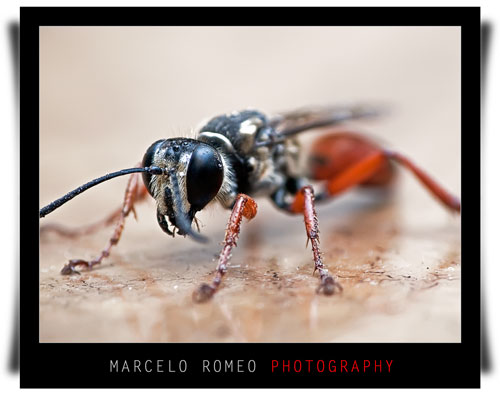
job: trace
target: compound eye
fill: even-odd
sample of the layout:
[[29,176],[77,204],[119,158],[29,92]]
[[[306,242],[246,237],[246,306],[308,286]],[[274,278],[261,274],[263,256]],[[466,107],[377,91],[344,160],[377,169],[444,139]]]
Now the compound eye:
[[199,211],[209,203],[217,194],[222,184],[224,171],[221,158],[216,150],[209,146],[204,144],[197,147],[194,151],[190,159],[187,172],[186,181],[188,202],[190,203],[194,210]]

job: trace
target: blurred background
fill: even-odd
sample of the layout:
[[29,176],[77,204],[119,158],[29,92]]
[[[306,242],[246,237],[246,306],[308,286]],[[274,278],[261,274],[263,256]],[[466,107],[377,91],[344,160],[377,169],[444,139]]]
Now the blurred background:
[[[393,103],[389,92],[395,93],[395,92],[399,91],[393,87],[389,86],[380,86],[376,85],[380,88],[376,93],[370,88],[370,84],[365,90],[362,85],[367,82],[361,78],[361,76],[354,78],[351,73],[347,73],[348,76],[344,78],[344,89],[340,91],[333,90],[335,98],[328,96],[327,101],[329,103],[340,103],[344,104],[347,101],[353,101],[358,102],[360,98],[353,93],[355,92],[359,92],[363,93],[361,99],[361,100],[365,100],[372,99],[378,101],[385,100],[389,99],[391,106]],[[420,74],[420,79],[417,78],[415,81],[407,81],[402,85],[400,84],[399,96],[394,97],[398,97],[402,100],[397,104],[398,111],[391,115],[390,119],[388,118],[383,120],[382,123],[388,128],[384,128],[381,124],[377,123],[370,123],[367,129],[365,122],[361,125],[363,129],[369,130],[372,134],[376,133],[378,136],[378,131],[381,130],[380,134],[384,136],[391,136],[390,144],[396,147],[405,147],[407,153],[411,153],[408,145],[400,145],[404,143],[404,138],[401,137],[398,141],[398,132],[390,135],[386,133],[391,133],[390,129],[391,130],[395,130],[395,128],[391,126],[391,128],[387,127],[389,125],[393,125],[401,114],[400,110],[403,109],[403,112],[408,110],[408,108],[404,106],[401,106],[401,102],[406,103],[412,103],[411,94],[403,89],[405,83],[414,87],[413,88],[417,85],[416,81],[421,81],[423,84],[422,89],[426,85],[428,81],[424,81],[425,79]],[[191,127],[199,121],[199,117],[195,119],[194,115],[196,111],[196,107],[202,113],[200,114],[201,118],[205,117],[209,117],[224,111],[229,111],[233,109],[238,108],[235,101],[228,102],[228,108],[213,108],[213,112],[205,111],[199,108],[201,106],[197,98],[199,94],[197,95],[193,95],[189,105],[190,107],[185,111],[189,112],[193,111],[193,120],[180,121],[176,124],[172,122],[168,121],[164,121],[166,126],[165,130],[161,130],[158,137],[168,136],[171,131],[175,135],[179,135],[185,133]],[[272,96],[276,94],[271,91],[267,92],[263,92],[260,94],[262,95],[261,100],[263,100],[258,103],[250,102],[252,103],[241,102],[243,106],[249,105],[253,107],[260,106],[260,103],[266,104],[266,108],[261,107],[262,110],[268,110],[272,112],[276,110],[288,109],[291,108],[284,105],[290,103],[294,106],[301,106],[305,104],[324,104],[326,96],[319,94],[324,87],[325,86],[321,86],[314,94],[315,96],[311,99],[315,103],[298,101],[297,102],[298,98],[294,97],[290,97],[289,95],[284,95],[280,97],[279,102],[284,104],[282,105],[275,102],[270,103],[265,101],[266,99],[266,93],[268,98],[274,97]],[[145,101],[148,101],[148,105],[150,104],[154,107],[155,105],[158,106],[158,103],[154,104],[154,101],[151,97],[151,101],[145,97],[138,99],[136,105],[139,107],[134,107],[134,111],[143,112],[148,112],[149,117],[158,117],[163,118],[168,110],[169,109],[162,108],[163,114],[158,114],[153,111],[151,111],[147,108]],[[493,154],[492,150],[495,145],[494,143],[496,138],[490,134],[487,139],[490,148],[487,148],[485,152],[488,160],[486,161],[489,165],[486,170],[486,178],[491,180],[494,168],[495,167],[490,165],[495,161],[496,156],[491,154]],[[449,176],[439,178],[439,173],[447,170],[442,168],[446,166],[441,166],[437,169],[433,168],[432,169],[427,166],[426,169],[432,170],[432,174],[434,174],[437,178],[441,179],[445,182],[446,186],[455,191],[457,189],[453,189],[459,184],[459,180],[457,176],[456,181],[453,181],[454,176],[453,175],[447,178]],[[411,124],[405,123],[405,130],[418,130],[419,133],[424,133],[428,129],[423,129],[417,126],[424,123],[426,118],[425,115],[420,117],[412,119]],[[490,208],[489,212],[494,213],[496,209],[492,202],[492,195],[494,197],[496,190],[491,182],[485,187],[489,193],[490,198],[486,199],[485,204]],[[389,70],[395,70],[399,72],[405,71],[397,68],[398,67],[390,68],[390,67],[385,71],[383,71],[376,74],[376,76],[379,80],[380,84],[378,85],[384,85],[381,83],[384,79],[389,80],[393,78]],[[41,196],[40,200],[41,204],[53,198],[58,197],[58,191],[52,192],[49,187],[47,191],[40,191]],[[494,89],[489,89],[489,93],[488,96],[492,96],[496,93],[499,93],[493,88],[498,87],[498,82],[494,72],[492,74],[492,83],[489,85]],[[342,53],[338,52],[340,53],[336,53],[336,59],[340,64],[344,64],[344,68],[355,68],[357,65],[349,64],[348,66],[346,59],[342,60]],[[214,95],[211,96],[210,100],[204,100],[204,105],[212,108],[214,104],[215,97],[222,98],[221,100],[225,100],[223,98],[224,94],[220,92],[220,96]],[[142,141],[135,151],[135,155],[140,157],[147,146],[150,142],[142,143]],[[11,63],[7,62],[6,70],[2,70],[2,76],[9,82],[11,74],[10,73],[10,64]],[[424,108],[428,109],[432,107],[429,102],[425,103],[420,102],[417,106],[413,106],[412,112],[413,111]],[[10,114],[9,117],[5,117],[4,119],[8,120],[12,118],[13,109],[12,105],[4,105],[2,111],[8,112]],[[369,66],[373,65],[376,67],[372,71],[377,69],[377,57],[368,59],[367,57],[364,62],[369,64]],[[108,195],[103,193],[104,194],[97,194],[98,198],[94,199],[91,204],[99,204],[99,199],[108,199]],[[64,216],[60,217],[60,220],[66,222],[67,216],[71,215],[78,219],[78,213],[71,212],[67,211]],[[334,78],[336,82],[342,81],[342,73],[330,73],[331,78]],[[494,251],[491,248],[486,251],[487,263],[492,261],[492,256],[494,255]],[[100,147],[99,149],[98,144],[91,144],[94,149],[91,154],[91,158],[93,158],[95,154],[99,155]],[[490,110],[487,120],[486,124],[491,126],[491,122],[494,121],[494,113]],[[492,220],[494,216],[490,216],[491,220],[485,219],[486,225],[487,228],[492,230],[494,229]],[[360,55],[359,50],[352,48],[348,48],[347,52],[351,55]],[[145,211],[141,216],[141,223],[147,215],[152,216],[151,206],[150,209]],[[407,192],[407,188],[403,188],[398,189],[398,195],[404,194],[411,195],[411,192]],[[111,169],[106,168],[105,171],[111,170],[122,167],[129,166],[131,162],[128,162],[122,166],[121,163]],[[5,240],[9,239],[12,235],[11,228],[4,232]],[[425,166],[425,160],[430,161],[433,159],[431,158],[422,158],[418,158],[419,163]],[[71,184],[71,187],[80,184],[80,179],[75,178]],[[496,266],[489,265],[488,268],[490,269],[489,274],[494,273],[496,269]],[[63,193],[67,192],[68,188],[64,185],[60,187],[60,192]],[[398,204],[405,204],[409,200],[398,198]],[[438,151],[440,150],[432,145],[428,145],[425,149],[430,150],[436,149]],[[421,199],[427,199],[426,193],[420,191],[417,193],[421,194]],[[10,294],[10,287],[3,288],[3,289],[8,297]],[[111,161],[110,150],[108,150],[106,162],[102,163],[108,163],[107,161]],[[123,187],[121,186],[116,188],[121,198]],[[289,83],[287,88],[288,92],[294,89],[293,84]],[[92,177],[101,174],[100,167],[96,172],[92,173]],[[496,289],[490,286],[487,290],[493,294],[494,294],[495,290]],[[7,91],[3,93],[5,97],[6,96],[12,97],[11,92]],[[91,160],[86,162],[85,166],[93,166],[92,162],[95,162]],[[491,238],[494,237],[495,232],[490,232],[488,238],[491,242]],[[120,117],[114,117],[124,119],[128,114],[120,113]],[[106,131],[106,135],[98,136],[101,138],[107,139],[107,133],[110,133],[109,129]],[[438,108],[434,108],[430,111],[434,114],[438,113]],[[420,148],[416,145],[409,147],[413,149],[419,150]],[[404,177],[402,181],[404,183],[412,183],[412,181],[405,181],[405,179],[409,177]],[[489,15],[488,10],[492,11],[492,7],[487,7],[485,12]],[[71,172],[78,172],[80,171],[76,166],[75,169],[71,169]],[[161,238],[163,236],[158,228],[153,231],[159,233]],[[495,63],[495,52],[494,50],[492,56],[493,58],[492,63]],[[188,115],[183,115],[182,110],[179,110],[179,116],[184,116],[188,117]],[[190,87],[186,87],[186,92],[194,89],[194,87]],[[74,149],[78,149],[83,142],[79,142]],[[106,210],[110,206],[107,204],[103,204],[104,210]],[[147,119],[143,119],[144,126],[150,121]],[[112,204],[116,204],[113,199],[116,195],[110,196],[110,200],[113,200]],[[309,75],[308,78],[315,80],[315,75]],[[107,236],[105,235],[101,237],[103,243]],[[102,98],[97,98],[97,102],[102,103]],[[14,124],[11,122],[7,125],[7,129]],[[300,83],[301,78],[298,78],[297,81],[292,81],[294,84],[298,81]],[[89,90],[94,90],[89,84],[87,86]],[[2,101],[6,104],[8,104],[10,99]],[[125,161],[125,159],[119,154],[120,160]],[[40,164],[43,175],[43,168],[44,164],[42,163]],[[487,379],[482,381],[483,383],[492,381]],[[127,132],[127,138],[137,138],[135,137],[131,137]],[[9,315],[9,308],[6,308],[7,316]],[[129,225],[136,226],[131,220]],[[489,279],[493,279],[496,277],[492,274]],[[365,74],[370,72],[367,68],[364,72]],[[119,132],[123,132],[125,129],[123,126]],[[91,133],[92,135],[92,130],[87,130],[86,133]],[[403,212],[403,217],[406,221],[407,218]],[[4,345],[7,338],[7,336],[4,336]],[[149,132],[142,129],[141,130],[142,133]],[[434,137],[439,138],[439,134],[435,134]],[[122,149],[128,149],[125,147],[120,147],[119,151]],[[62,151],[57,154],[66,155]],[[88,157],[88,153],[84,153],[83,156]],[[58,161],[58,158],[54,156],[54,161]],[[415,187],[415,192],[419,187],[417,184]],[[494,319],[492,323],[494,327],[496,321]],[[310,97],[311,96],[304,96],[304,100]],[[113,71],[118,72],[119,68],[118,67]],[[95,98],[99,95],[89,95]],[[106,103],[106,106],[111,106],[111,103]],[[51,165],[45,165],[49,170]],[[120,67],[127,67],[124,63]],[[80,118],[80,122],[84,122],[85,120]],[[9,158],[9,156],[5,154],[4,158]],[[121,96],[127,96],[126,92],[122,92],[125,93]],[[459,149],[456,149],[457,156],[459,152]],[[62,240],[61,244],[65,244],[66,242]],[[353,85],[348,87],[348,82]],[[252,91],[252,87],[250,87],[248,91]],[[42,146],[41,149],[41,158],[43,158],[42,155]],[[9,298],[3,298],[3,300],[9,300]],[[143,102],[143,105],[140,104],[139,100]],[[156,88],[160,90],[159,84]],[[407,203],[409,204],[414,204],[416,199],[412,203]],[[75,128],[75,125],[72,125],[71,128]],[[165,242],[172,242],[169,239]],[[493,243],[486,243],[491,246]],[[85,175],[83,171],[81,175],[86,176]],[[86,220],[91,220],[88,218],[83,218]],[[98,79],[97,74],[94,78]],[[3,86],[7,86],[10,84],[8,83]],[[52,133],[48,133],[46,135],[48,136]],[[10,147],[10,145],[6,145],[5,147]],[[75,201],[71,203],[77,203],[76,199]],[[54,216],[59,213],[53,213]],[[404,50],[403,53],[408,54]],[[146,78],[143,74],[142,78]],[[63,157],[67,160],[67,156]],[[44,178],[48,180],[48,176]],[[3,331],[6,333],[11,331]],[[93,44],[98,45],[98,42]],[[71,60],[67,59],[68,63]],[[396,62],[396,64],[402,64],[397,62]],[[122,81],[123,85],[126,83]],[[199,87],[202,89],[203,85]],[[456,99],[459,104],[458,97],[457,99]],[[433,131],[437,129],[432,128]],[[81,162],[76,160],[75,160],[75,162]],[[62,176],[58,175],[56,178]],[[237,101],[240,102],[241,98]],[[58,265],[56,272],[59,268]],[[481,3],[487,3],[486,1]],[[150,64],[149,67],[153,67]],[[380,70],[383,68],[379,68],[379,72]],[[353,81],[357,81],[354,84]],[[373,84],[373,81],[369,82]],[[158,128],[158,125],[154,126]],[[414,159],[418,159],[415,156]],[[82,179],[86,181],[86,178]],[[11,235],[9,237],[9,231]],[[176,240],[177,243],[180,240]],[[173,243],[169,243],[169,247],[170,245]],[[118,87],[119,84],[116,82]],[[113,146],[115,149],[116,145]],[[140,85],[137,81],[136,83]],[[86,107],[88,112],[88,107]],[[489,283],[491,286],[491,281]],[[248,85],[245,87],[248,88]],[[402,123],[402,120],[399,122]],[[40,131],[43,133],[43,130]],[[61,136],[61,133],[58,134]],[[47,170],[44,171],[47,173]],[[314,282],[311,283],[314,285]],[[366,50],[364,50],[366,54]],[[200,61],[203,59],[199,59]],[[371,67],[369,68],[371,71]],[[170,127],[170,131],[168,130]],[[458,156],[458,160],[460,159]],[[52,111],[56,112],[55,110]],[[435,221],[438,222],[439,220]],[[270,104],[268,105],[266,103]]]
[[[392,113],[385,118],[358,127],[409,155],[455,192],[460,190],[460,29],[451,27],[437,28],[278,27],[260,28],[233,27],[83,28],[43,27],[40,32],[40,148],[41,203],[52,200],[89,177],[133,165],[140,160],[150,143],[164,137],[189,136],[202,121],[219,114],[246,108],[256,108],[269,114],[305,106],[368,103],[388,105]],[[115,182],[88,193],[99,197],[93,206],[96,210],[105,209],[116,201]],[[77,222],[88,218],[83,208],[89,204],[78,198],[73,211],[64,213],[65,218]],[[305,144],[314,137],[309,135],[304,138]],[[57,219],[61,213],[52,214]]]

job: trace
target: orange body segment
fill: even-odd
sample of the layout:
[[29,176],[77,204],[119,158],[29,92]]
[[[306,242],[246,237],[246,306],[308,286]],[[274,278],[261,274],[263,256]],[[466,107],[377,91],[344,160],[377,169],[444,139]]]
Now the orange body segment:
[[[424,171],[408,158],[396,152],[386,150],[367,138],[355,133],[345,131],[328,134],[321,137],[313,144],[309,160],[310,177],[315,180],[326,181],[326,191],[329,196],[335,196],[354,186],[386,186],[394,179],[395,171],[394,162],[410,170],[419,179],[429,192],[450,209],[456,212],[461,212],[461,204],[459,199],[449,192],[434,180]],[[292,212],[299,212],[299,207],[304,203],[298,195],[292,205]]]
[[380,186],[389,184],[394,175],[394,168],[382,150],[377,144],[358,134],[350,132],[337,132],[320,137],[313,145],[309,160],[310,177],[315,180],[328,180],[327,190],[330,195],[336,195],[354,186]]
[[[331,180],[355,165],[367,158],[383,152],[381,148],[377,144],[358,134],[351,132],[344,131],[329,134],[321,137],[313,144],[309,159],[309,169],[312,180]],[[369,177],[366,177],[360,181],[361,185],[370,186],[385,185],[392,181],[394,174],[394,169],[389,160],[385,159],[379,159],[376,164],[376,168]]]

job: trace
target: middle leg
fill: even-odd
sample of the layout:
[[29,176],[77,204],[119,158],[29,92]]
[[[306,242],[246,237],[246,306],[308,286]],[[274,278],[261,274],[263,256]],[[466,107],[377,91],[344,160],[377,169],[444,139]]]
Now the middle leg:
[[317,293],[322,292],[326,295],[331,295],[335,293],[336,289],[342,292],[342,286],[329,273],[322,260],[322,255],[319,248],[319,228],[314,203],[314,192],[312,186],[303,186],[297,193],[293,202],[290,207],[290,211],[297,213],[303,212],[305,227],[308,239],[311,243],[314,263],[314,273],[318,270],[320,277],[320,284],[317,289]]

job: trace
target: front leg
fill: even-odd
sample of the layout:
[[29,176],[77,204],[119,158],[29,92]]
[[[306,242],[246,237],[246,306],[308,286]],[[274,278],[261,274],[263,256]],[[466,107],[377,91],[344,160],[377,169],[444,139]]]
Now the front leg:
[[243,217],[244,217],[250,220],[255,217],[257,210],[257,204],[252,198],[244,194],[239,194],[236,199],[227,227],[222,250],[220,254],[215,276],[211,285],[204,283],[193,294],[193,300],[198,303],[208,301],[214,294],[217,290],[227,269],[231,255],[231,251],[236,244],[240,231],[240,225]]
[[112,247],[118,244],[125,225],[125,220],[131,211],[136,216],[134,204],[144,199],[147,195],[147,190],[139,175],[141,174],[132,174],[129,179],[125,193],[124,201],[121,209],[119,213],[119,217],[114,229],[113,234],[99,256],[89,261],[81,259],[72,259],[65,265],[61,271],[62,275],[80,274],[76,269],[77,266],[82,266],[87,267],[89,271],[96,265],[101,263],[103,259],[109,256],[111,251]]
[[319,228],[314,203],[314,192],[312,186],[303,186],[297,193],[293,202],[288,208],[288,210],[294,213],[298,213],[303,212],[305,227],[308,239],[311,243],[314,263],[314,273],[318,270],[320,277],[320,284],[317,289],[317,293],[322,292],[326,295],[330,295],[334,294],[336,289],[342,292],[342,287],[328,272],[328,270],[323,263],[319,246]]

